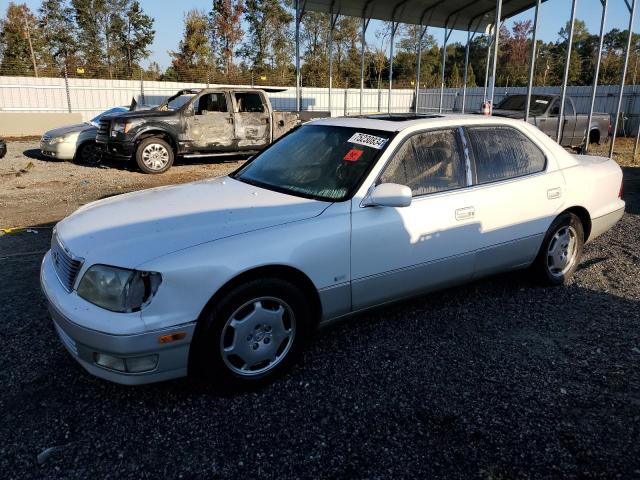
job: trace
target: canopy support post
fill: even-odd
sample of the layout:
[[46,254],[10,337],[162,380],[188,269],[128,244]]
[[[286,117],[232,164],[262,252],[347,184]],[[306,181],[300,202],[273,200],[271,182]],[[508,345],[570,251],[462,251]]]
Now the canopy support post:
[[444,37],[442,57],[442,61],[441,84],[439,104],[439,113],[442,113],[443,109],[444,90],[445,82],[446,57],[446,49],[448,40],[453,30],[446,27],[445,25],[444,32]]
[[563,133],[564,111],[564,105],[566,97],[566,90],[567,86],[571,55],[575,22],[577,0],[572,0],[572,4],[570,22],[570,28],[568,38],[567,51],[565,61],[565,65],[561,89],[560,102],[557,127],[556,132],[556,140],[560,145]]
[[625,3],[630,12],[628,32],[628,36],[622,74],[618,96],[616,115],[612,135],[609,151],[609,158],[612,158],[616,138],[619,119],[623,95],[626,74],[628,66],[629,57],[631,46],[633,32],[632,31],[635,13],[636,4],[636,0],[633,0],[630,6],[627,0],[625,0]]
[[[474,39],[476,32],[472,34],[470,28],[467,32],[467,41],[465,49],[465,61],[464,66],[463,85],[462,98],[461,113],[465,113],[466,95],[467,86],[468,80],[468,71],[470,48],[470,42]],[[468,27],[471,28],[471,25]]]
[[363,111],[363,101],[364,79],[365,56],[366,42],[366,31],[368,27],[370,19],[366,18],[363,11],[362,21],[361,40],[361,57],[360,80],[359,110],[359,114],[362,115]]
[[328,104],[329,116],[332,116],[332,86],[333,68],[333,35],[338,18],[339,14],[333,14],[333,6],[330,15],[330,26],[328,34],[328,63],[329,61],[328,70],[329,68],[328,76],[329,74],[328,83]]
[[537,44],[537,38],[540,6],[541,4],[541,0],[537,0],[535,8],[534,21],[532,37],[532,46],[531,50],[529,74],[527,89],[527,95],[526,99],[524,121],[528,123],[530,112],[531,96],[532,94],[533,82],[535,71],[535,67]]
[[420,88],[421,70],[421,63],[423,40],[425,35],[428,27],[423,27],[421,23],[420,28],[421,28],[417,49],[417,56],[416,75],[415,104],[414,108],[416,115],[418,112],[418,105]]
[[295,54],[296,78],[296,111],[301,111],[301,80],[300,57],[300,23],[305,10],[305,5],[301,5],[299,0],[295,0]]
[[393,57],[395,37],[396,32],[400,22],[392,21],[391,27],[390,50],[390,54],[389,63],[390,61],[389,70],[389,79],[388,102],[388,113],[391,114],[392,87],[393,69]]
[[493,110],[494,100],[497,68],[499,49],[499,37],[501,17],[502,0],[497,0],[496,4],[494,34],[494,42],[493,47],[494,51],[493,58],[492,71],[491,82],[490,97],[491,113]]
[[590,105],[585,133],[585,142],[582,151],[584,155],[588,152],[589,144],[589,139],[591,123],[595,104],[596,94],[598,83],[604,36],[604,30],[606,21],[608,4],[608,0],[600,0],[602,5],[602,13],[600,27],[599,41],[597,57],[592,87]]
[[493,43],[493,37],[490,37],[489,43],[487,47],[487,56],[485,68],[485,75],[483,95],[483,101],[486,102],[487,100],[487,95],[489,76],[489,72],[491,60],[491,50]]

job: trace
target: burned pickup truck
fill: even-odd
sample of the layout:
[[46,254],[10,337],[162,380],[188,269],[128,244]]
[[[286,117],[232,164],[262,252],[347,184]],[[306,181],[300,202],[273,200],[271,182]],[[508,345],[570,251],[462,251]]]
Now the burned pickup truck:
[[150,110],[130,112],[103,117],[100,121],[96,138],[96,145],[100,155],[123,159],[134,159],[141,170],[146,173],[162,173],[169,169],[177,154],[187,158],[220,154],[252,154],[264,148],[300,123],[300,116],[295,112],[275,112],[265,91],[257,89],[238,89],[212,88],[208,89],[189,89],[181,90],[158,106]]

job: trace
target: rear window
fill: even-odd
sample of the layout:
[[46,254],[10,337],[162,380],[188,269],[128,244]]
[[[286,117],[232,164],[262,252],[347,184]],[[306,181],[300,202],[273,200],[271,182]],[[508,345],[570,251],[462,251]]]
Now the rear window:
[[513,178],[543,171],[546,165],[546,159],[542,151],[527,137],[522,132],[510,127],[472,127],[467,129],[471,141],[475,164],[477,183],[482,184]]
[[259,113],[264,112],[264,105],[261,97],[259,93],[243,92],[235,93],[236,102],[238,107],[238,112],[243,113]]

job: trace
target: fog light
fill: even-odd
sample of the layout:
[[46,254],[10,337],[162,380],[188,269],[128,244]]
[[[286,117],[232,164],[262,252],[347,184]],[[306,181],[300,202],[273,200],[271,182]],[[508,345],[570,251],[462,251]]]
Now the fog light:
[[101,367],[125,373],[140,373],[153,370],[157,367],[159,357],[157,354],[140,357],[121,358],[103,353],[94,352],[94,358],[95,364]]
[[118,371],[124,372],[126,371],[126,367],[124,359],[101,353],[96,352],[94,355],[94,360],[97,365],[101,367]]
[[154,370],[158,363],[158,355],[149,355],[151,356],[137,357],[132,357],[125,360],[128,373],[137,373]]

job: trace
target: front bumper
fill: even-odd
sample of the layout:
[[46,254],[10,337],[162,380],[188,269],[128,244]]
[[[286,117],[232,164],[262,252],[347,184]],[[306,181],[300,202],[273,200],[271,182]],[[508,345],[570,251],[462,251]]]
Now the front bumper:
[[[189,351],[195,328],[195,321],[153,331],[130,334],[115,334],[103,332],[79,325],[70,318],[80,312],[89,313],[78,304],[75,309],[69,305],[76,296],[74,292],[68,293],[64,290],[55,273],[47,255],[43,262],[41,273],[41,287],[48,301],[50,313],[57,333],[66,349],[88,372],[98,377],[121,384],[134,385],[150,383],[187,376]],[[131,373],[101,366],[96,362],[100,354],[120,359],[138,359],[157,355],[157,364],[147,371]],[[160,339],[179,333],[182,338],[162,344]],[[82,301],[78,296],[77,301]]]
[[73,160],[75,156],[76,152],[76,143],[69,143],[63,142],[51,145],[45,142],[41,141],[40,146],[41,153],[45,156],[51,158],[63,160]]
[[135,143],[131,141],[118,141],[110,140],[106,142],[97,140],[96,147],[100,155],[108,157],[123,159],[129,159],[133,156]]

